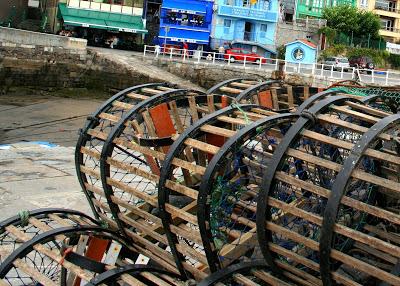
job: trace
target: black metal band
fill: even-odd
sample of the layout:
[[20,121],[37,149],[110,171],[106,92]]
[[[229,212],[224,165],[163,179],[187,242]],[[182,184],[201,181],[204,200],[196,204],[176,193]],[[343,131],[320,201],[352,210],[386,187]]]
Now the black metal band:
[[[166,182],[170,177],[173,169],[172,160],[180,154],[184,148],[184,141],[188,138],[194,138],[194,134],[204,125],[213,121],[216,121],[218,117],[224,115],[232,113],[237,110],[235,107],[229,106],[204,117],[196,122],[182,133],[170,148],[169,152],[167,154],[161,169],[158,194],[158,201],[160,214],[163,224],[164,230],[179,271],[183,277],[187,277],[182,262],[184,258],[178,251],[176,246],[178,242],[176,235],[171,230],[170,225],[172,222],[172,217],[166,210],[165,206],[169,201],[170,190],[165,186]],[[241,110],[248,110],[258,106],[254,105],[241,105]],[[215,271],[217,269],[211,269],[211,271]]]
[[219,90],[221,88],[231,83],[244,80],[254,80],[254,78],[246,77],[242,77],[240,78],[236,78],[227,80],[220,83],[212,87],[208,90],[207,89],[206,94],[212,94]]
[[277,80],[269,80],[271,81],[262,82],[247,89],[240,93],[236,98],[237,101],[240,102],[243,100],[248,98],[248,96],[250,96],[256,92],[257,92],[263,89],[268,86],[272,85],[274,83],[279,83],[279,81]]
[[85,146],[89,139],[87,131],[95,127],[99,124],[98,118],[97,116],[111,107],[113,102],[120,99],[124,97],[128,94],[132,92],[136,91],[142,88],[158,86],[168,86],[168,83],[150,83],[131,87],[119,92],[112,97],[104,103],[89,117],[87,122],[85,123],[85,127],[81,129],[79,137],[76,145],[75,154],[75,166],[78,178],[81,188],[85,195],[92,211],[97,220],[100,218],[99,213],[101,213],[101,209],[93,204],[94,195],[86,189],[85,183],[87,183],[87,179],[86,175],[80,171],[80,166],[83,165],[83,155],[80,151],[82,146]]
[[203,280],[196,285],[201,286],[210,286],[214,285],[219,282],[223,282],[228,279],[232,277],[235,274],[244,274],[249,271],[253,269],[268,269],[268,265],[263,261],[252,261],[254,262],[249,262],[239,263],[220,270],[216,272],[213,273]]
[[24,243],[17,249],[10,254],[3,262],[0,266],[0,279],[4,278],[13,266],[13,262],[18,258],[22,258],[33,250],[36,244],[41,244],[46,243],[53,240],[56,236],[61,235],[70,236],[74,234],[81,234],[89,232],[101,234],[101,236],[110,239],[115,240],[124,245],[128,245],[124,239],[116,233],[110,230],[97,226],[77,226],[73,227],[68,227],[58,228],[38,235],[34,237],[30,240]]
[[[297,121],[286,133],[284,138],[277,147],[272,157],[270,165],[263,177],[258,199],[256,221],[258,240],[261,251],[271,269],[277,273],[281,273],[281,270],[275,265],[273,252],[269,250],[268,244],[272,239],[272,233],[266,229],[266,222],[271,220],[271,214],[270,207],[268,204],[268,198],[275,184],[274,176],[277,171],[282,168],[283,163],[283,159],[288,148],[295,143],[300,136],[301,131],[312,124],[312,120],[305,117],[301,116]],[[318,114],[325,111],[330,105],[340,103],[346,101],[351,101],[360,102],[360,100],[347,96],[333,96],[320,101],[314,105],[308,110],[308,114]],[[322,97],[320,94],[318,98]]]
[[[127,113],[124,116],[113,128],[109,134],[105,142],[101,153],[100,160],[101,179],[104,192],[105,195],[114,220],[116,222],[119,229],[122,233],[125,233],[125,223],[122,222],[118,215],[120,212],[119,206],[112,201],[113,192],[113,188],[107,183],[107,179],[110,175],[110,166],[107,162],[108,157],[112,156],[115,147],[114,140],[120,136],[124,131],[126,127],[126,122],[135,119],[140,123],[143,119],[141,113],[145,109],[167,102],[175,100],[179,101],[179,105],[183,106],[182,98],[187,106],[189,106],[187,94],[193,92],[199,93],[202,95],[194,97],[197,99],[205,103],[207,99],[203,93],[197,91],[182,89],[177,89],[164,92],[151,97],[146,100],[139,103]],[[155,141],[147,141],[154,144],[165,142],[166,138],[162,138],[159,142]],[[135,140],[139,140],[138,136]]]
[[[94,224],[98,225],[99,223],[98,221],[87,215],[81,212],[74,210],[58,208],[42,208],[44,209],[39,209],[28,211],[29,215],[29,217],[36,217],[45,216],[48,214],[74,215],[77,215],[85,218],[89,220]],[[15,216],[11,217],[1,222],[0,223],[0,233],[4,232],[5,228],[6,227],[10,225],[17,225],[21,223],[21,218],[20,214]]]
[[279,115],[267,116],[264,118],[254,122],[240,130],[240,131],[229,139],[220,149],[218,153],[214,155],[207,167],[205,174],[203,176],[199,190],[198,197],[198,201],[197,214],[200,232],[202,239],[205,252],[209,265],[211,271],[221,268],[220,262],[216,248],[213,242],[214,241],[212,233],[209,227],[210,217],[209,199],[212,194],[210,192],[213,188],[215,181],[214,177],[219,163],[237,146],[241,146],[244,142],[258,133],[259,128],[266,129],[288,120],[293,120],[299,116],[296,114],[281,114]]
[[320,245],[320,267],[321,277],[324,284],[326,286],[332,285],[330,258],[331,251],[334,232],[334,228],[339,208],[342,197],[346,194],[346,190],[354,170],[357,167],[365,152],[369,147],[386,128],[392,124],[400,122],[400,114],[395,114],[382,119],[369,129],[354,146],[349,155],[345,161],[341,170],[338,174],[333,184],[330,196],[325,209],[321,230]]
[[79,267],[86,270],[96,273],[103,273],[106,269],[106,264],[102,263],[73,252],[71,252],[66,254],[65,259],[66,260]]
[[121,267],[115,268],[107,271],[99,275],[94,278],[88,283],[84,286],[94,286],[111,283],[116,281],[120,277],[125,274],[130,274],[135,276],[139,273],[144,272],[154,273],[167,275],[174,278],[180,278],[180,276],[175,273],[170,272],[163,269],[145,265],[133,264],[135,265],[128,265]]
[[296,112],[299,114],[300,114],[305,110],[309,108],[317,101],[322,100],[326,97],[329,96],[333,96],[339,93],[339,91],[333,90],[327,90],[318,93],[310,97],[306,100],[297,108]]

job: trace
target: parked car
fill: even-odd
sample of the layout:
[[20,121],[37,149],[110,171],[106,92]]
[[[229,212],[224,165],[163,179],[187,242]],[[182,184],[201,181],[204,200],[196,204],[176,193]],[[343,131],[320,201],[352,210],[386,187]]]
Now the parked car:
[[175,54],[180,54],[182,53],[181,49],[183,48],[179,45],[167,44],[164,44],[162,47],[161,52],[166,53],[171,53],[171,51]]
[[368,57],[364,56],[360,56],[356,57],[351,57],[349,60],[350,66],[353,67],[367,69],[374,69],[375,67],[375,65],[372,59]]
[[334,70],[340,70],[343,68],[344,71],[348,71],[350,69],[350,65],[349,60],[345,57],[329,57],[328,59],[327,57],[323,63],[325,65],[326,65],[325,69],[330,69],[332,65]]
[[257,54],[247,50],[239,48],[233,48],[235,49],[230,49],[226,50],[224,57],[224,59],[228,60],[233,63],[233,62],[238,61],[244,61],[246,57],[246,62],[253,62],[259,64],[260,62],[265,63],[267,62],[267,59]]

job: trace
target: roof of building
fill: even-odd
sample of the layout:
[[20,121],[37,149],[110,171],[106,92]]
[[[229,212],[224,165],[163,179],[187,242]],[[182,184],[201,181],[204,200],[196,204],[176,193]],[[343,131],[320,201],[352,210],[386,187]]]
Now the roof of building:
[[313,49],[316,49],[317,47],[317,45],[306,39],[297,39],[297,40],[290,42],[286,44],[285,45],[285,46],[295,43],[300,42],[308,46]]

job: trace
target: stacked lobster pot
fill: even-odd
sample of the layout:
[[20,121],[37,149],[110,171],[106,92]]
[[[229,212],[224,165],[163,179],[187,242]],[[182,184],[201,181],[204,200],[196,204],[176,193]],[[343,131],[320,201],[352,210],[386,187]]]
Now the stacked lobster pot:
[[51,209],[24,212],[0,224],[0,285],[173,285],[363,285],[398,284],[399,254],[398,250],[399,182],[400,141],[398,137],[399,117],[387,108],[379,96],[363,97],[344,94],[337,90],[319,91],[308,87],[292,86],[276,81],[262,81],[246,78],[236,78],[217,85],[206,92],[182,89],[164,83],[136,86],[120,92],[105,103],[90,117],[82,130],[76,149],[76,165],[78,178],[92,208],[95,218],[71,210]]

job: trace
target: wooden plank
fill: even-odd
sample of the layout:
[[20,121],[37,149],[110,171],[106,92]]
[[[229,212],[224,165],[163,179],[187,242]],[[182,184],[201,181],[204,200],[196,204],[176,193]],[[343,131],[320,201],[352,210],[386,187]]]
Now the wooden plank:
[[224,86],[219,89],[222,92],[224,92],[232,94],[238,95],[244,90],[235,88]]
[[228,138],[232,137],[237,132],[227,129],[210,125],[206,124],[206,125],[201,126],[200,130],[207,133],[212,134],[218,135],[223,137]]
[[207,95],[207,101],[208,113],[210,113],[215,112],[214,99],[214,95],[210,94],[211,95]]
[[260,286],[260,284],[254,282],[248,278],[244,276],[241,274],[233,274],[233,279],[240,284],[237,285],[246,286]]
[[127,94],[127,97],[134,99],[140,100],[141,101],[145,100],[149,98],[150,97],[142,94],[141,94],[133,92],[131,92]]
[[199,120],[199,117],[197,109],[197,104],[195,100],[195,97],[190,97],[188,98],[189,104],[189,111],[191,115],[191,117],[193,121],[194,122]]
[[294,108],[294,101],[293,90],[292,86],[287,86],[287,91],[288,97],[287,102],[289,106],[289,108]]
[[36,281],[42,284],[43,285],[53,286],[57,286],[57,284],[49,278],[40,272],[36,269],[30,266],[20,259],[16,259],[13,263],[15,267],[19,268],[18,269],[26,274],[31,276],[32,280]]
[[240,82],[232,82],[228,85],[235,87],[239,87],[245,89],[247,89],[253,86],[253,84],[251,84]]
[[[386,272],[371,265],[358,259],[334,249],[332,249],[331,256],[334,259],[359,270],[381,280],[385,281],[394,285],[400,285],[400,278],[390,273]],[[319,251],[319,243],[311,239],[304,237],[297,233],[280,226],[276,224],[271,222],[266,222],[266,228],[272,232],[281,234],[294,241],[300,243],[314,251]]]
[[310,93],[309,86],[304,86],[304,94],[303,98],[304,96],[304,101],[306,100],[310,97]]
[[228,97],[224,95],[221,97],[221,109],[227,107],[229,105],[228,101]]
[[177,129],[178,133],[183,133],[185,129],[181,119],[179,115],[178,109],[175,99],[173,102],[172,100],[169,104],[172,116],[174,120],[176,127],[176,131]]
[[139,274],[157,285],[162,286],[170,286],[172,285],[168,283],[162,279],[161,279],[153,274],[148,272],[142,272]]
[[184,141],[184,143],[188,146],[190,146],[197,149],[207,153],[207,154],[211,154],[213,155],[217,154],[220,148],[210,144],[194,139],[189,138]]
[[150,115],[154,126],[156,135],[160,138],[167,137],[169,137],[176,133],[175,127],[173,122],[169,113],[168,106],[166,103],[163,103],[159,105],[150,109],[149,112]]
[[370,123],[372,123],[374,124],[380,120],[380,118],[366,114],[367,113],[358,112],[354,110],[352,110],[345,106],[341,106],[331,105],[329,108],[332,110],[346,114]]
[[258,97],[259,105],[267,108],[272,109],[274,108],[272,97],[271,90],[266,90],[258,93]]
[[126,103],[119,101],[118,102],[117,100],[112,102],[112,106],[123,109],[124,110],[129,110],[133,108],[134,106],[134,105]]
[[279,110],[279,105],[278,100],[277,89],[275,88],[271,88],[272,103],[274,111],[275,110]]
[[147,93],[152,95],[156,95],[161,93],[165,91],[162,90],[149,88],[143,88],[142,87],[141,92]]

